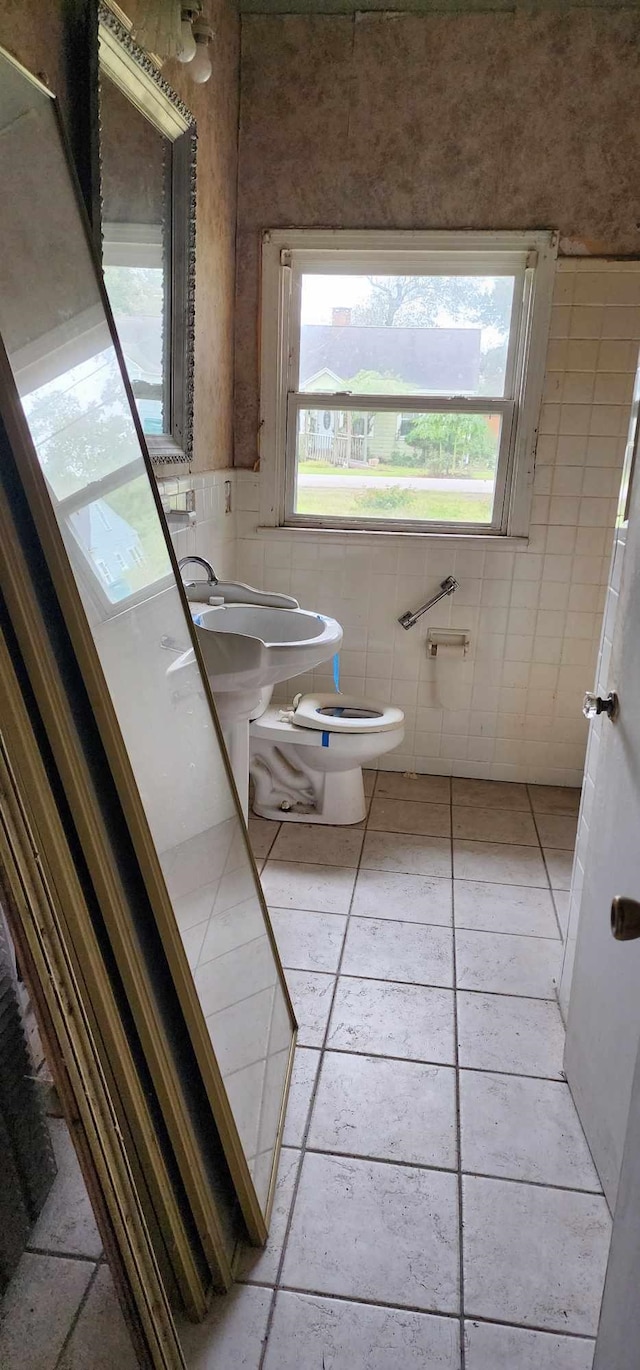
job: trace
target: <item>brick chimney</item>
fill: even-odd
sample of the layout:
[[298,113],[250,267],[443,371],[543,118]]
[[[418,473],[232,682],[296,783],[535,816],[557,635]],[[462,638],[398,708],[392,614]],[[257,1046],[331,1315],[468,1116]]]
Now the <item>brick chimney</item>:
[[346,307],[334,307],[332,311],[332,326],[347,326],[351,325],[351,309]]

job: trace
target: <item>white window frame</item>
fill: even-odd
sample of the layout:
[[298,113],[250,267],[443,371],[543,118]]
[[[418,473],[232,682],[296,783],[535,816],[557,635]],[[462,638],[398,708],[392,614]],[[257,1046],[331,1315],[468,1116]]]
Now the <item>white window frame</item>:
[[[314,529],[352,534],[358,531],[440,536],[527,537],[529,524],[536,443],[543,386],[558,238],[553,231],[477,232],[298,230],[265,231],[262,242],[260,461],[260,521],[263,528]],[[517,279],[511,325],[505,391],[509,385],[509,398],[360,395],[298,392],[299,325],[302,273],[353,274],[355,270],[374,275],[386,271],[395,274],[515,274]],[[443,411],[501,413],[502,423],[492,524],[482,524],[325,517],[296,514],[294,508],[296,430],[300,408],[419,412]]]

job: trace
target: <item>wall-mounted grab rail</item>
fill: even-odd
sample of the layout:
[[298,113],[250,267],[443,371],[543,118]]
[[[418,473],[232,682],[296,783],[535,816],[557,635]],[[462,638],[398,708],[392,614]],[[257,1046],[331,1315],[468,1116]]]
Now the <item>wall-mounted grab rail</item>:
[[408,610],[398,618],[398,622],[403,628],[407,630],[414,626],[420,617],[441,600],[448,595],[452,594],[458,587],[458,583],[454,577],[450,575],[441,582],[440,592],[434,596],[423,605],[419,609],[415,611]]

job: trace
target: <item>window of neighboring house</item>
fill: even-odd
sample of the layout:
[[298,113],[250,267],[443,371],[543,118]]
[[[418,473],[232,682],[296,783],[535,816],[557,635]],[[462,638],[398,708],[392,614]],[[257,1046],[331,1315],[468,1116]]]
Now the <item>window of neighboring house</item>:
[[280,230],[265,234],[263,246],[261,469],[263,476],[263,522],[297,526],[526,535],[556,253],[556,236],[551,233],[405,233]]
[[114,576],[104,560],[97,558],[95,561],[96,566],[100,573],[106,585],[109,586],[114,583]]

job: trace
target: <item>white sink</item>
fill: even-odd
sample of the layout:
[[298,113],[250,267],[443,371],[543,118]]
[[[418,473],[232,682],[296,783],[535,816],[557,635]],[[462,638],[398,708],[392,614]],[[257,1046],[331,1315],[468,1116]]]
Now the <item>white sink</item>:
[[[249,719],[256,711],[263,691],[286,679],[305,673],[331,657],[339,650],[343,635],[342,628],[336,620],[297,608],[275,608],[252,604],[227,604],[201,608],[194,615],[197,636],[225,735],[238,791],[246,810],[248,805]],[[168,674],[173,675],[194,664],[194,652],[191,648],[178,656],[168,669]]]
[[[340,647],[343,635],[341,626],[334,620],[300,609],[283,609],[252,605],[224,605],[204,609],[195,618],[196,630],[213,688],[227,691],[235,688],[231,682],[235,674],[241,673],[247,689],[254,684],[259,688],[275,684],[292,676],[304,673],[332,656]],[[224,641],[230,635],[233,645]]]
[[[331,657],[340,647],[343,635],[341,626],[334,620],[300,609],[282,609],[253,605],[223,605],[203,608],[194,617],[198,639],[212,688],[216,694],[250,693],[256,697],[261,689],[307,671]],[[193,650],[189,649],[180,655],[169,668],[170,675],[193,663]]]

